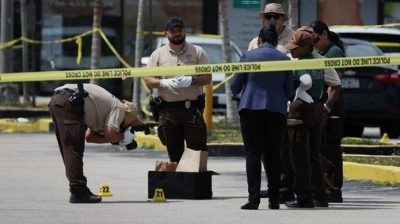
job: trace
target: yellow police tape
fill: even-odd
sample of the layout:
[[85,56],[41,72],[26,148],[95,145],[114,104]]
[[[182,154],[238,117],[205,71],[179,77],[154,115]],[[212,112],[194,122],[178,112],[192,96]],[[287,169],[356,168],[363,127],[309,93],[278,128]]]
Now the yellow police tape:
[[271,61],[244,63],[205,64],[199,65],[176,66],[166,67],[149,67],[131,68],[109,69],[78,70],[58,71],[25,72],[15,73],[0,73],[0,83],[9,82],[47,81],[60,80],[100,79],[115,78],[127,78],[153,76],[174,76],[180,74],[191,75],[217,73],[236,73],[249,72],[272,71],[315,69],[354,67],[364,67],[382,65],[400,65],[400,56],[372,56],[370,57],[354,57],[340,58],[318,59],[302,60],[280,61]]

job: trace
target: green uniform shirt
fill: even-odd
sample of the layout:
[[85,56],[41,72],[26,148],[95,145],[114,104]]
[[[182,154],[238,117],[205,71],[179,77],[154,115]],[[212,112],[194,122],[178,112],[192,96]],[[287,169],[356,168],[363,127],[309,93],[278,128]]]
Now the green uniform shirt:
[[[336,45],[333,43],[331,43],[324,51],[320,51],[319,53],[327,58],[331,58],[346,57],[345,53]],[[344,72],[344,68],[335,68],[336,71],[342,73]]]
[[[312,80],[312,87],[306,91],[312,98],[317,99],[321,99],[323,95],[325,82],[324,79],[325,73],[325,69],[314,69],[310,70],[298,70],[294,71],[294,88],[295,90],[299,87],[300,83],[300,77],[306,74],[309,74]],[[312,54],[308,54],[308,55],[300,59],[314,59],[314,58]]]

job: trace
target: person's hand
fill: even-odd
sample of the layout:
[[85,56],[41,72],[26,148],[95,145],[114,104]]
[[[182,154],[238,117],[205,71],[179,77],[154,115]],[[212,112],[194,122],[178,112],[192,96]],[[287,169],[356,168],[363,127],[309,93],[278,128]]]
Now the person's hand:
[[179,80],[176,78],[171,78],[167,79],[162,79],[160,82],[160,87],[164,87],[169,89],[172,92],[176,94],[176,93],[175,89],[179,87],[178,86]]
[[135,136],[135,134],[131,133],[131,127],[127,127],[129,128],[125,129],[124,133],[123,133],[124,135],[124,139],[118,143],[120,144],[118,145],[122,145],[124,146],[130,143],[134,140]]
[[297,88],[296,91],[294,101],[297,99],[300,99],[308,103],[310,103],[314,102],[312,98],[306,91],[302,90],[299,89],[301,88]]
[[328,105],[328,103],[324,103],[323,106],[324,108],[323,109],[324,113],[328,115],[331,111],[331,109]]
[[179,81],[177,85],[178,88],[185,88],[189,87],[192,83],[193,79],[194,78],[190,77],[182,75],[177,78],[178,82]]

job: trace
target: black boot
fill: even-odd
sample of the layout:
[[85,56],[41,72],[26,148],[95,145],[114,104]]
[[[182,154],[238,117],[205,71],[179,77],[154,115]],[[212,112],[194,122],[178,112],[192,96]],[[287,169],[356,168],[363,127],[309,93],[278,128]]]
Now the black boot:
[[280,208],[279,199],[269,199],[269,201],[268,208],[271,209],[278,209]]
[[314,203],[315,207],[329,207],[329,204],[327,199],[317,199],[313,201],[315,202]]
[[85,189],[81,191],[71,192],[71,195],[69,201],[71,203],[96,203],[101,202],[102,199],[101,196],[96,195],[91,192],[88,188]]
[[245,204],[246,205],[241,206],[241,209],[246,210],[258,210],[259,204],[261,202],[250,202],[250,201]]

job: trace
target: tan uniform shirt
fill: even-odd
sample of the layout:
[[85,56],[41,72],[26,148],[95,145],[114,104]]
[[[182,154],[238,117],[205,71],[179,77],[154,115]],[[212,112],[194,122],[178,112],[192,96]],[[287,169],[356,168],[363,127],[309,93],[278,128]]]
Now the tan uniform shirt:
[[[290,42],[291,39],[295,32],[292,29],[288,28],[285,26],[283,31],[281,35],[278,36],[278,44],[276,48],[278,50],[285,54],[289,53],[291,52],[283,47],[283,46]],[[253,49],[258,48],[258,37],[256,37],[249,43],[248,50],[252,50]]]
[[[179,53],[175,54],[171,49],[168,44],[155,50],[151,55],[148,62],[147,67],[181,66],[185,65],[204,64],[209,64],[210,62],[209,58],[205,51],[201,47],[185,42],[183,49]],[[158,95],[165,100],[171,102],[177,101],[192,100],[197,100],[198,95],[202,93],[202,87],[197,85],[192,85],[186,88],[177,88],[175,93],[171,92],[168,88],[160,87],[158,89]],[[164,76],[160,73],[160,78],[172,78],[172,76]]]
[[[84,113],[85,111],[84,120],[85,124],[93,131],[100,132],[104,130],[107,125],[118,132],[121,124],[125,116],[125,109],[123,105],[120,100],[103,88],[97,85],[91,84],[84,84],[84,89],[88,92],[89,96],[84,98]],[[77,91],[77,84],[66,84],[63,86],[56,89],[69,89]]]

